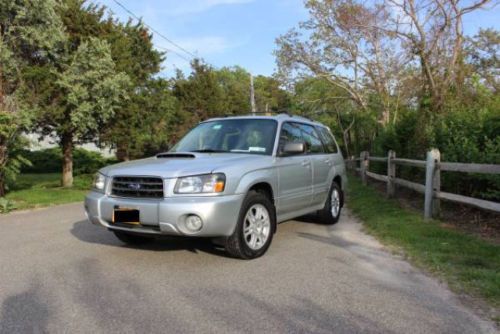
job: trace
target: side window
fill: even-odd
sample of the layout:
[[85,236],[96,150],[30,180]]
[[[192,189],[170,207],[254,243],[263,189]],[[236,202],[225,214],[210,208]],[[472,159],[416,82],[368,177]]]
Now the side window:
[[312,154],[323,153],[325,152],[325,148],[318,132],[313,126],[305,124],[291,122],[287,122],[283,124],[280,135],[279,144],[279,152],[281,152],[284,146],[288,142],[305,142],[306,146],[306,153]]
[[283,150],[284,146],[287,142],[296,142],[303,141],[303,139],[300,130],[296,125],[296,123],[290,123],[288,122],[283,124],[280,135],[278,149],[280,153]]
[[324,144],[327,153],[338,153],[338,149],[334,139],[332,135],[328,129],[324,127],[317,127],[317,129],[321,136],[321,138]]
[[307,149],[307,153],[315,154],[319,153],[323,153],[325,152],[322,141],[321,140],[317,132],[313,126],[304,124],[300,124],[298,125],[300,128],[302,133],[303,139],[306,143]]

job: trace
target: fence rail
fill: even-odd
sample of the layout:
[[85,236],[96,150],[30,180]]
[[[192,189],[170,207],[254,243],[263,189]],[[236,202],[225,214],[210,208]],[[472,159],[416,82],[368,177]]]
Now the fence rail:
[[[392,198],[395,194],[396,185],[408,188],[420,193],[424,194],[424,217],[427,219],[439,216],[440,212],[440,199],[468,205],[483,209],[500,213],[500,203],[441,191],[441,171],[454,172],[476,173],[491,174],[500,174],[500,165],[492,164],[460,163],[440,161],[440,153],[436,148],[427,153],[427,160],[421,160],[396,158],[396,152],[389,151],[387,157],[380,157],[370,156],[368,151],[361,152],[360,157],[352,157],[347,160],[347,167],[359,173],[361,177],[363,184],[368,184],[368,177],[383,182],[387,183],[387,195]],[[416,183],[396,177],[396,166],[399,165],[417,167],[425,169],[425,184]],[[381,162],[387,162],[387,175],[379,174],[369,171],[370,161]]]

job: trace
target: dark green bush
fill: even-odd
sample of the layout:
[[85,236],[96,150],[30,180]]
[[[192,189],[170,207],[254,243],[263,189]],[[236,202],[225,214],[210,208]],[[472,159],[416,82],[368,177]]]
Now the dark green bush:
[[[61,172],[62,160],[62,154],[60,148],[50,148],[48,149],[33,151],[24,150],[23,155],[24,157],[31,162],[32,166],[27,166],[22,169],[22,173],[57,173]],[[116,162],[115,159],[103,157],[100,153],[87,150],[80,148],[76,148],[73,153],[74,175],[89,174],[95,173],[99,168]]]
[[[417,111],[410,111],[404,114],[395,125],[380,131],[373,144],[373,154],[379,156],[385,156],[390,149],[396,150],[398,157],[418,159],[425,159],[425,152],[431,148],[438,148],[441,153],[441,160],[448,162],[481,163],[488,164],[500,164],[500,114],[491,109],[484,108],[480,109],[455,110],[434,117],[432,121],[423,121]],[[444,172],[440,175],[442,179],[442,189],[445,191],[498,201],[500,200],[500,175],[490,175]],[[423,169],[404,167],[398,167],[397,173],[400,177],[422,183],[424,176]],[[374,166],[374,170],[381,172],[386,170],[381,166]]]

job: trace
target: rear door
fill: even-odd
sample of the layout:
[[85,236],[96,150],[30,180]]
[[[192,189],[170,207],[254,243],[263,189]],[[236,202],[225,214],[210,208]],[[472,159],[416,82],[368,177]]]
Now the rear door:
[[335,175],[338,175],[343,173],[344,168],[342,155],[336,142],[333,136],[328,128],[323,126],[317,126],[316,128],[324,144],[325,150],[325,155],[326,159],[331,165],[331,172],[329,181],[330,185]]
[[281,153],[286,142],[304,142],[304,137],[299,123],[291,122],[285,122],[282,126],[280,133],[279,141],[277,162],[278,172],[278,193],[279,191],[277,210],[278,215],[298,211],[310,206],[312,198],[312,166],[310,156],[306,154],[301,154],[290,156],[283,156]]

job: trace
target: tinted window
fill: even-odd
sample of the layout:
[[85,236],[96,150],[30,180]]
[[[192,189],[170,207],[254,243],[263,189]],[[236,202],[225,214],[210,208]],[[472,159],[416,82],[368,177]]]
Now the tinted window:
[[281,152],[284,146],[288,142],[306,142],[306,153],[324,153],[324,148],[319,136],[314,127],[309,125],[298,123],[287,122],[283,124],[280,136],[279,145],[279,152]]
[[310,153],[324,153],[324,149],[323,144],[318,134],[313,126],[302,124],[300,124],[301,132],[302,130],[303,137],[307,145],[307,152]]
[[279,141],[279,152],[282,152],[283,149],[285,144],[289,142],[299,142],[303,141],[303,139],[299,128],[293,123],[284,123],[281,130]]
[[318,132],[319,132],[327,153],[337,153],[338,149],[336,144],[332,135],[328,129],[323,127],[317,127]]

